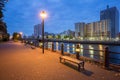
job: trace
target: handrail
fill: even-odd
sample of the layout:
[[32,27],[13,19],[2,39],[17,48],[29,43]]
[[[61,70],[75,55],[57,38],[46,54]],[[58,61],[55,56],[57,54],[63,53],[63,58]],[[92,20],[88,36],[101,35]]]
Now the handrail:
[[[69,49],[69,53],[71,53],[75,52],[76,46],[69,45],[68,47],[68,45],[64,45],[64,50],[66,53]],[[100,57],[98,58],[99,60],[102,59],[104,60],[105,56],[105,54],[104,55],[96,54],[92,54],[88,53],[87,55],[89,56],[90,55],[94,55],[93,59],[94,58],[95,60],[96,56]],[[102,54],[106,52],[105,51],[105,50],[89,49],[88,47],[88,49],[86,48],[81,48],[81,47],[78,49],[85,50],[90,50],[94,51],[103,52]],[[61,50],[61,45],[59,44],[55,44],[53,45],[54,47],[53,48],[57,50]],[[54,43],[47,43],[49,44],[45,44],[44,46],[50,48],[52,48],[52,44]],[[108,51],[109,54],[120,54],[119,52]],[[111,57],[109,55],[109,60],[112,59],[116,60],[120,60],[119,58]],[[74,49],[74,50],[71,49],[75,48]],[[83,54],[85,54],[84,52]],[[57,49],[57,47],[58,47],[58,48]],[[81,56],[82,56],[82,55],[81,54]],[[101,57],[102,57],[102,58],[101,59]]]
[[112,53],[116,54],[120,54],[119,52],[108,51],[110,52],[108,53],[111,53],[114,54]]
[[119,58],[108,57],[111,59],[120,60]]

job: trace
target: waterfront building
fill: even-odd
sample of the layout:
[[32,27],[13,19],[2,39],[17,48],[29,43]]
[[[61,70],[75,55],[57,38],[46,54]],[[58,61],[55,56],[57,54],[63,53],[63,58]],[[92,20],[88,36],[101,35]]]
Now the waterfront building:
[[80,37],[80,39],[86,39],[97,40],[95,39],[101,40],[105,39],[110,38],[111,34],[110,33],[111,31],[109,30],[111,30],[109,26],[110,26],[110,21],[108,20],[102,20],[100,21],[88,23],[84,24],[86,23],[75,23],[75,30],[76,36],[75,34],[76,38]]
[[42,24],[38,24],[34,26],[34,37],[36,38],[40,38],[42,35]]
[[94,24],[93,29],[94,32],[93,33],[94,36],[92,37],[96,37],[95,38],[103,40],[104,39],[110,39],[111,37],[111,33],[110,35],[111,30],[109,26],[110,26],[110,21],[108,20],[103,20],[99,21],[92,23]]
[[100,20],[106,20],[107,19],[111,21],[109,22],[111,22],[109,27],[111,32],[110,31],[111,38],[113,38],[117,37],[117,35],[119,32],[119,12],[116,7],[111,7],[110,9],[108,5],[107,8],[107,9],[100,11]]
[[71,30],[66,30],[68,31],[64,31],[59,34],[60,35],[62,39],[66,36],[70,38],[76,37],[75,36],[75,32]]
[[116,38],[118,36],[119,30],[119,13],[116,7],[111,7],[110,9],[108,5],[107,8],[107,9],[101,11],[100,14],[100,21],[99,21],[88,23],[81,22],[75,23],[75,37],[81,39],[85,39],[100,40],[105,40],[103,39],[108,40],[114,38]]
[[75,23],[75,36],[76,38],[80,37],[84,37],[85,35],[84,34],[86,30],[85,27],[85,23],[83,22],[77,22],[79,23]]

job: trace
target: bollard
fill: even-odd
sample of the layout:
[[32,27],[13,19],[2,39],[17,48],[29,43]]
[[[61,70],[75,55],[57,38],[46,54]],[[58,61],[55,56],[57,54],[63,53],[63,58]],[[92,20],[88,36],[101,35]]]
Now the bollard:
[[80,53],[79,55],[80,51],[80,47],[78,43],[76,46],[76,51],[75,49],[76,53],[76,59],[80,60]]
[[109,67],[109,51],[108,47],[106,47],[104,53],[105,54],[104,61],[104,66],[107,70]]
[[52,51],[54,51],[54,42],[52,42]]
[[64,44],[62,42],[61,47],[61,55],[64,55]]

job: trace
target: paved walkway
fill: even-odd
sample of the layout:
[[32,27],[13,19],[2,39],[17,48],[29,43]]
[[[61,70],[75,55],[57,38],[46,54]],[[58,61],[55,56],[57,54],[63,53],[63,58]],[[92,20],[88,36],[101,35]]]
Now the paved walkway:
[[94,65],[87,63],[85,65],[85,71],[78,72],[76,67],[68,63],[64,64],[62,64],[59,62],[59,58],[60,54],[46,50],[45,49],[45,54],[42,54],[42,50],[37,48],[38,49],[31,49],[30,46],[24,46],[23,44],[16,42],[9,42],[5,43],[0,43],[0,80],[120,80],[120,73],[112,71],[105,70],[95,65]]

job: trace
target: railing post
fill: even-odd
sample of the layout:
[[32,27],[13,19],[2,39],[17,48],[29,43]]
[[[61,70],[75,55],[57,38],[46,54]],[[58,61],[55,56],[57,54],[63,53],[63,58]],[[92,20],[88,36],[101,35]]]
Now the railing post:
[[52,51],[54,51],[54,42],[52,42]]
[[80,60],[80,45],[78,43],[76,46],[75,52],[76,50],[76,59]]
[[109,51],[108,47],[106,47],[104,53],[105,51],[104,55],[105,53],[104,62],[104,66],[107,70],[109,67]]
[[48,49],[48,42],[46,42],[46,49]]
[[62,42],[61,47],[61,55],[64,55],[64,44]]

